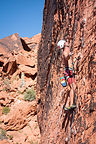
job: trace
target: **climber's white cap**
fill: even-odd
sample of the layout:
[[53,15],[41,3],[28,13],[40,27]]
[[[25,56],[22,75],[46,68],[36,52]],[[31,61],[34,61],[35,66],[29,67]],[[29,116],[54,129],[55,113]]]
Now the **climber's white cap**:
[[57,45],[60,49],[64,48],[66,41],[64,40],[60,40],[57,44]]

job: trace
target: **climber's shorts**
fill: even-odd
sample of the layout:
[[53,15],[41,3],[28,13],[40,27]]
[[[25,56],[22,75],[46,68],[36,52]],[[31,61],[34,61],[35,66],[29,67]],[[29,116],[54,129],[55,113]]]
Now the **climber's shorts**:
[[70,69],[66,69],[65,71],[65,75],[68,76],[73,76],[73,72],[71,68]]

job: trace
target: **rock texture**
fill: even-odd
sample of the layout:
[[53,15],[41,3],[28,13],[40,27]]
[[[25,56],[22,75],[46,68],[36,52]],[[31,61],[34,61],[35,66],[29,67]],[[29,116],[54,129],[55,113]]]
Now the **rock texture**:
[[5,52],[8,53],[12,52],[14,50],[19,51],[17,50],[22,49],[22,44],[20,40],[19,34],[17,33],[16,33],[12,35],[2,39],[0,39],[0,54],[5,53]]
[[30,118],[30,114],[31,116],[36,114],[37,109],[36,108],[36,102],[32,102],[30,103],[19,100],[18,99],[15,103],[15,105],[11,106],[11,110],[10,113],[7,114],[6,117],[4,116],[1,117],[2,123],[3,121],[5,125],[4,126],[5,128],[4,129],[12,131],[13,130],[15,130],[16,131],[21,129],[26,126],[31,119]]
[[[37,55],[38,47],[41,35],[39,34],[29,39],[30,38],[20,38],[18,34],[14,34],[10,36],[0,40],[0,75],[2,76],[3,80],[5,76],[11,79],[13,79],[19,76],[19,78],[21,78],[21,74],[24,73],[26,81],[26,84],[28,78],[30,79],[31,77],[31,81],[34,80],[35,82],[34,84],[36,85],[36,79],[35,79],[37,75]],[[16,43],[19,46],[17,47],[16,48]],[[30,41],[30,45],[29,43]],[[30,52],[29,50],[30,48]]]
[[[67,143],[74,144],[95,144],[96,142],[96,86],[95,88],[96,82],[96,45],[95,41],[96,9],[96,4],[95,0],[85,0],[87,1],[81,0],[82,1],[76,0],[45,0],[45,4],[44,9],[42,35],[40,44],[38,52],[38,68],[37,87],[38,91],[37,93],[39,98],[38,103],[38,118],[39,126],[41,134],[41,144],[63,144]],[[64,88],[61,86],[59,79],[63,74],[64,70],[64,66],[60,51],[58,49],[57,44],[59,40],[64,38],[67,41],[70,47],[73,51],[73,58],[75,70],[75,78],[76,84],[75,95],[76,93],[75,100],[77,107],[76,112],[71,112],[65,113],[64,108],[71,89],[68,86]]]
[[[28,90],[32,89],[33,88],[35,92],[36,90],[37,76],[37,54],[39,42],[40,42],[41,34],[39,34],[31,38],[20,38],[18,34],[14,34],[10,36],[0,40],[0,144],[2,143],[14,144],[19,143],[17,144],[22,144],[39,143],[40,139],[40,133],[37,121],[37,100],[36,102],[37,97],[32,101],[24,101],[27,99],[24,99],[24,94],[29,95]],[[4,111],[4,108],[8,109]],[[8,110],[9,108],[9,112],[5,112]]]

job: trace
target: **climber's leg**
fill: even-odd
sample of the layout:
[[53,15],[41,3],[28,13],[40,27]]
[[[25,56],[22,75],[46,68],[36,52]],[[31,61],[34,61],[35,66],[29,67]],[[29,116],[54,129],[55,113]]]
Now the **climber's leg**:
[[73,103],[74,97],[74,93],[72,88],[72,84],[71,86],[70,95],[70,107]]
[[[69,98],[64,109],[66,111],[70,110],[74,110],[76,107],[76,105],[74,103],[74,97],[73,84],[71,84],[70,87],[70,93]],[[74,91],[76,87],[74,84]]]
[[71,69],[72,68],[72,64],[71,57],[70,58],[68,61],[68,65]]

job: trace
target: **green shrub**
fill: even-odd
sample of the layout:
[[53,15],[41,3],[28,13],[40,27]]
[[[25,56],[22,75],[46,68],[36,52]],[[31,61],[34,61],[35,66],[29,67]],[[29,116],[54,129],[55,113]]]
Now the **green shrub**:
[[1,134],[2,136],[6,136],[6,131],[3,129],[1,129]]
[[3,91],[8,91],[9,89],[9,87],[6,87],[1,90]]
[[6,85],[9,85],[9,79],[5,79],[3,83]]
[[7,139],[6,132],[4,129],[0,128],[0,140],[5,139]]
[[24,100],[27,101],[31,101],[35,100],[36,96],[36,94],[33,88],[31,89],[27,89],[25,93],[24,94]]
[[12,135],[8,135],[9,139],[12,140],[13,138],[13,136]]
[[10,112],[10,108],[5,106],[4,108],[3,106],[2,113],[6,115]]
[[38,142],[33,142],[31,139],[30,144],[38,144]]

